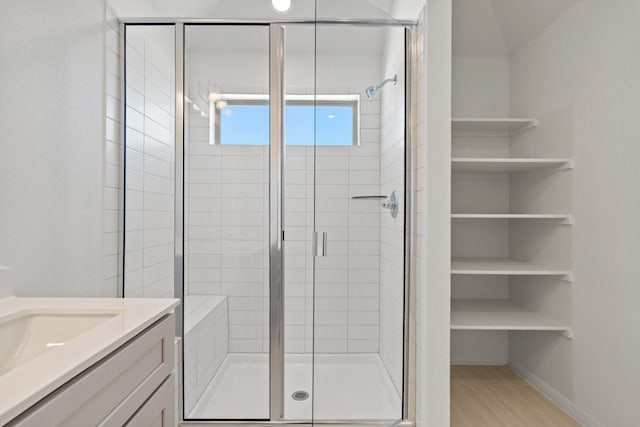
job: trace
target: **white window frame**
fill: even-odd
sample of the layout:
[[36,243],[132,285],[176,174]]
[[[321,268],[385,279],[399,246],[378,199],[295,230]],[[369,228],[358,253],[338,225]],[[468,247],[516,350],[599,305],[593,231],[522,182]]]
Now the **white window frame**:
[[[346,94],[334,95],[330,94],[302,95],[289,94],[285,96],[285,102],[302,105],[346,105],[353,106],[353,127],[352,146],[360,146],[360,105],[361,99],[360,94]],[[254,103],[264,104],[268,103],[269,95],[265,94],[220,94],[212,92],[208,95],[209,103],[209,145],[216,145],[221,144],[220,137],[219,118],[221,108],[216,108],[221,102],[225,105],[237,103],[249,104]],[[343,147],[346,145],[327,145],[327,147]]]

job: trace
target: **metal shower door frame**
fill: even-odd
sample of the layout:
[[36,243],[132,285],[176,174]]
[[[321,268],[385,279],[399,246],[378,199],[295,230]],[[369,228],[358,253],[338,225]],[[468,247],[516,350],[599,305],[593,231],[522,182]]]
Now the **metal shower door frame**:
[[270,140],[270,161],[269,204],[270,208],[269,275],[270,312],[269,337],[270,341],[269,352],[270,421],[281,421],[284,417],[284,259],[284,230],[283,226],[284,206],[284,130],[285,96],[284,56],[285,52],[285,31],[283,26],[279,24],[270,24],[269,70]]

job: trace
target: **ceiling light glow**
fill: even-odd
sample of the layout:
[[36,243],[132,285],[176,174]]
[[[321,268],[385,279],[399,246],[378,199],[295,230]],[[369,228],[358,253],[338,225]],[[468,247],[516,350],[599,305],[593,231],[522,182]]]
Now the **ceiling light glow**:
[[274,9],[279,12],[282,13],[286,12],[290,9],[291,5],[291,0],[272,0],[271,2]]

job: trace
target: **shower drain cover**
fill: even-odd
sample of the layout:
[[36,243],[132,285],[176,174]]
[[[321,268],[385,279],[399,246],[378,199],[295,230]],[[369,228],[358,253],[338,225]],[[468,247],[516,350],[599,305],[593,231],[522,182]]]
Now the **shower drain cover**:
[[309,393],[305,391],[301,390],[297,391],[295,391],[291,396],[294,400],[298,401],[302,401],[306,400],[309,396]]

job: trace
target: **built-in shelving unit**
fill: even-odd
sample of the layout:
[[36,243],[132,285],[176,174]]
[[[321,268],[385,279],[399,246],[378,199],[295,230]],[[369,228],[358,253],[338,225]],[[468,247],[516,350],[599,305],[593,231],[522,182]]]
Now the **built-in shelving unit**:
[[498,131],[521,132],[527,129],[537,126],[537,120],[529,118],[452,118],[452,130],[457,131]]
[[530,220],[545,220],[560,221],[565,224],[572,224],[573,220],[572,215],[562,214],[511,214],[492,213],[488,214],[451,214],[452,219],[489,219]]
[[493,330],[516,331],[553,331],[560,332],[570,337],[572,332],[570,326],[556,320],[545,313],[529,311],[522,307],[507,300],[485,299],[460,299],[452,301],[451,330]]
[[[453,118],[452,122],[453,154],[451,166],[454,182],[452,197],[454,211],[451,216],[455,239],[451,267],[452,281],[462,285],[452,302],[451,329],[481,331],[555,331],[571,337],[570,326],[543,312],[528,309],[528,292],[515,292],[514,299],[506,299],[505,294],[511,297],[512,283],[527,287],[544,277],[547,284],[557,279],[558,283],[574,281],[570,269],[551,267],[543,261],[531,262],[511,258],[514,245],[517,249],[514,254],[537,254],[547,246],[540,241],[531,244],[532,240],[554,236],[551,255],[541,258],[562,266],[565,262],[564,250],[568,231],[562,227],[573,224],[573,215],[562,210],[571,205],[556,202],[569,187],[565,184],[555,187],[555,173],[573,169],[573,159],[563,157],[543,157],[547,152],[556,150],[544,141],[529,137],[515,149],[511,146],[526,132],[534,132],[539,123],[533,118]],[[553,187],[553,196],[541,203],[540,196]],[[456,251],[467,254],[474,253],[472,258],[456,257]],[[562,254],[560,262],[556,263],[556,253]],[[528,209],[539,212],[553,213],[527,213]],[[523,174],[528,172],[545,172],[542,174]],[[499,251],[508,257],[496,257]],[[480,174],[485,176],[472,177],[467,174]],[[496,276],[495,281],[489,276]]]
[[545,158],[494,158],[454,157],[452,160],[452,172],[457,173],[512,173],[525,172],[540,169],[552,168],[557,169],[568,169],[573,167],[573,162],[569,159]]
[[453,258],[451,264],[451,273],[455,275],[510,275],[533,276],[562,276],[567,280],[571,280],[571,271],[545,267],[533,263],[520,261],[507,258]]

